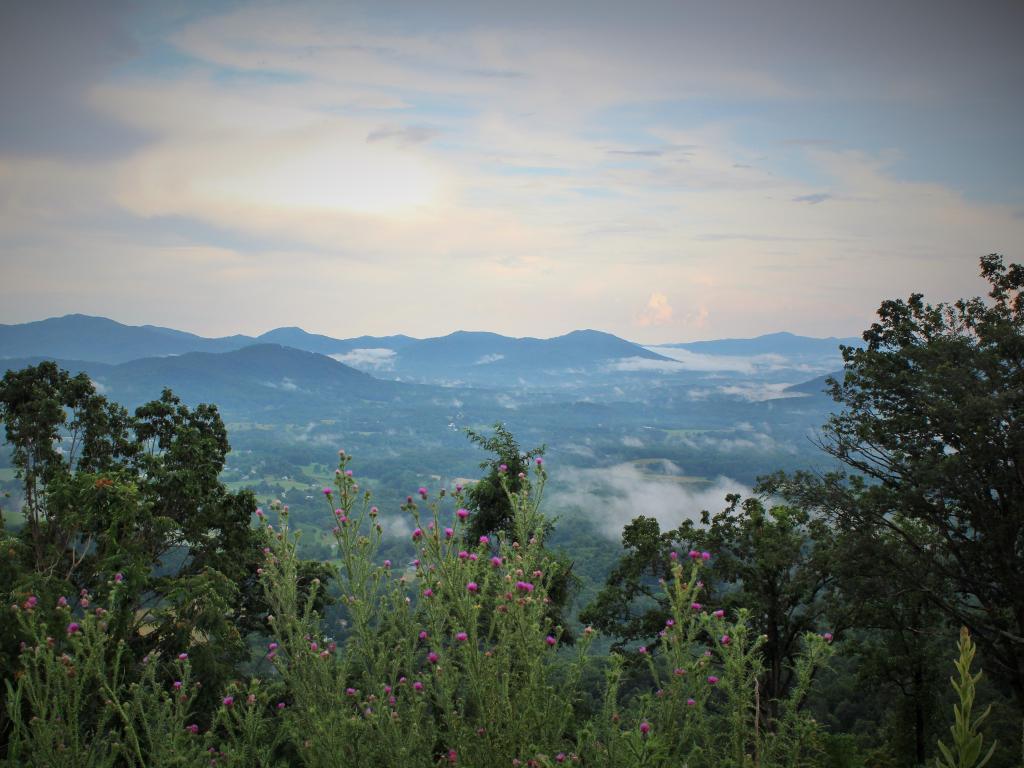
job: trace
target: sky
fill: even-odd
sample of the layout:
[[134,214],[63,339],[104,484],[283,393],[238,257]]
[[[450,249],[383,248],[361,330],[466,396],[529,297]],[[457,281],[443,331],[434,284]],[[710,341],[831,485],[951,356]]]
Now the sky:
[[1024,261],[1024,98],[1024,3],[920,1],[572,2],[333,2],[329,3],[3,2],[0,12],[0,322],[13,323],[78,312],[214,335],[254,334],[285,325],[340,337],[402,333],[424,338],[463,329],[543,338],[590,327],[648,344],[755,335],[783,330],[814,336],[854,336],[869,325],[881,300],[921,292],[936,301],[983,293],[977,258],[993,251]]

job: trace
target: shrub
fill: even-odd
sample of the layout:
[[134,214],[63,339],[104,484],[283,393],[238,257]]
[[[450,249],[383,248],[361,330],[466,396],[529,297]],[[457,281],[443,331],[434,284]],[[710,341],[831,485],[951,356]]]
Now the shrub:
[[561,560],[543,546],[547,524],[539,508],[547,472],[538,460],[531,478],[517,474],[515,488],[503,477],[513,515],[510,531],[479,537],[470,547],[463,534],[473,524],[461,490],[431,494],[424,488],[401,507],[413,527],[415,559],[406,566],[379,560],[383,520],[349,469],[351,457],[342,452],[334,488],[324,488],[338,545],[337,586],[344,624],[343,637],[327,636],[318,609],[328,585],[306,577],[284,506],[273,525],[260,515],[267,541],[259,574],[268,607],[266,654],[276,678],[234,683],[220,693],[220,705],[210,722],[195,723],[194,692],[188,658],[131,660],[104,625],[104,610],[60,607],[66,637],[47,638],[38,603],[15,607],[27,639],[16,681],[9,681],[8,711],[13,724],[6,765],[152,765],[323,766],[549,766],[578,763],[606,768],[641,766],[794,766],[815,764],[822,750],[818,725],[801,710],[815,671],[830,653],[826,639],[808,633],[795,673],[798,681],[772,721],[766,721],[758,685],[763,637],[752,635],[746,611],[732,616],[697,603],[708,552],[675,556],[671,579],[663,585],[670,610],[657,651],[641,653],[653,690],[626,696],[618,689],[625,658],[615,653],[608,666],[604,702],[582,715],[583,673],[595,663],[589,652],[594,633],[586,628],[572,649],[562,642],[566,628],[552,624],[548,592],[561,576]]

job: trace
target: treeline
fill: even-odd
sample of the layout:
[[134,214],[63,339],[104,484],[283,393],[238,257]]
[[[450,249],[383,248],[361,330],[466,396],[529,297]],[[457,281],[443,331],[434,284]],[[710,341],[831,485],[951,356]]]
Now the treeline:
[[[98,394],[89,380],[46,364],[7,373],[0,384],[0,414],[25,498],[17,524],[3,527],[0,590],[10,599],[0,634],[0,672],[4,680],[0,757],[6,765],[464,765],[915,766],[938,758],[942,765],[979,766],[996,739],[988,766],[1019,765],[1024,707],[1024,435],[1018,419],[1024,397],[1024,269],[993,255],[980,260],[990,296],[931,306],[919,295],[883,303],[862,348],[844,349],[845,376],[830,386],[840,408],[822,431],[821,446],[837,463],[832,474],[781,473],[762,479],[753,498],[730,497],[725,509],[667,531],[641,513],[623,531],[623,553],[607,584],[574,621],[576,552],[549,547],[553,526],[538,507],[546,476],[542,447],[524,452],[505,428],[469,436],[489,455],[470,489],[415,490],[398,510],[378,510],[343,451],[332,487],[322,490],[336,548],[331,563],[301,560],[286,509],[260,510],[250,492],[229,492],[219,480],[228,450],[226,430],[214,406],[185,407],[171,392],[131,413]],[[410,530],[410,562],[380,548],[385,525]],[[959,638],[960,658],[952,691],[949,660]],[[970,672],[975,642],[984,680]],[[947,731],[953,699],[960,706],[953,733]],[[978,725],[981,701],[993,712]]]

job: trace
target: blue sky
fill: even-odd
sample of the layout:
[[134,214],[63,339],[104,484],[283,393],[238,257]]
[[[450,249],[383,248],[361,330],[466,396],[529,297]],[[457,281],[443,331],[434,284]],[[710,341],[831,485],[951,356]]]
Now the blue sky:
[[1020,262],[1024,230],[1024,155],[1021,145],[1024,5],[1013,2],[905,2],[361,3],[23,3],[10,6],[0,37],[0,323],[81,311],[217,335],[293,325],[338,336],[403,333],[426,337],[465,328],[546,337],[589,326],[648,343],[759,334],[784,329],[811,335],[856,335],[884,298],[920,291],[937,300],[978,293],[977,258],[994,250]]

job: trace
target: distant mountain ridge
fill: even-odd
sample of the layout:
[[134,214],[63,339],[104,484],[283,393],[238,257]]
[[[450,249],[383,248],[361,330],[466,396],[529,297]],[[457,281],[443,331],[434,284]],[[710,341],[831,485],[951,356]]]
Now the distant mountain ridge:
[[130,326],[102,317],[74,314],[18,325],[0,325],[0,358],[15,358],[40,356],[57,358],[86,360],[115,364],[139,358],[182,354],[195,351],[222,352],[240,348],[256,342],[250,336],[235,336],[216,338],[207,338],[181,331],[152,325]]
[[[273,344],[253,344],[242,348],[225,352],[191,352],[171,356],[142,358],[117,364],[55,358],[58,365],[73,373],[84,371],[95,382],[101,392],[125,404],[136,405],[158,397],[163,388],[169,387],[187,403],[210,402],[228,404],[228,410],[258,411],[293,406],[299,399],[318,403],[392,400],[416,389],[413,385],[381,380],[323,355]],[[4,361],[12,368],[35,364],[48,357],[34,356]]]
[[[212,338],[154,325],[130,326],[100,317],[71,315],[18,325],[0,325],[0,357],[9,360],[7,367],[22,359],[52,359],[74,361],[82,369],[99,372],[99,365],[115,366],[114,375],[122,389],[137,379],[151,387],[162,375],[169,386],[179,380],[192,391],[222,395],[231,380],[245,382],[262,375],[262,388],[286,374],[289,378],[282,391],[308,389],[292,379],[284,365],[302,370],[318,366],[316,378],[344,377],[342,371],[364,371],[363,387],[371,374],[381,380],[452,386],[533,389],[558,388],[631,375],[643,378],[668,370],[678,377],[688,364],[671,359],[674,354],[702,356],[689,364],[695,372],[718,370],[714,361],[722,361],[721,370],[745,370],[742,358],[754,358],[750,372],[782,378],[785,374],[773,369],[810,372],[834,369],[840,344],[859,344],[858,339],[813,338],[782,332],[749,339],[727,339],[644,347],[611,334],[595,330],[579,330],[549,339],[528,337],[516,338],[488,332],[458,331],[445,336],[419,339],[404,335],[335,338],[294,327],[277,328],[255,337],[242,335]],[[288,356],[282,350],[271,355],[270,346],[317,358]],[[321,390],[334,392],[329,385],[317,385]],[[775,364],[771,356],[786,358]],[[756,358],[769,360],[763,366]]]
[[750,338],[736,338],[691,342],[661,344],[655,346],[677,349],[684,349],[691,352],[712,355],[747,356],[767,354],[794,355],[839,355],[839,345],[854,346],[864,346],[863,340],[856,337],[832,337],[822,338],[802,336],[787,332],[777,332]]
[[341,339],[310,333],[298,327],[277,328],[255,337],[240,335],[212,338],[153,325],[129,326],[106,318],[81,315],[66,316],[16,325],[0,325],[0,358],[46,357],[118,364],[138,359],[187,354],[191,352],[228,352],[263,343],[272,343],[322,355],[346,356],[356,350],[389,350],[394,354],[388,368],[399,368],[410,375],[438,365],[468,367],[496,364],[498,368],[588,365],[613,358],[638,357],[661,361],[665,358],[636,344],[607,333],[590,330],[575,331],[552,339],[514,338],[492,333],[460,331],[441,337],[418,339],[403,335]]

